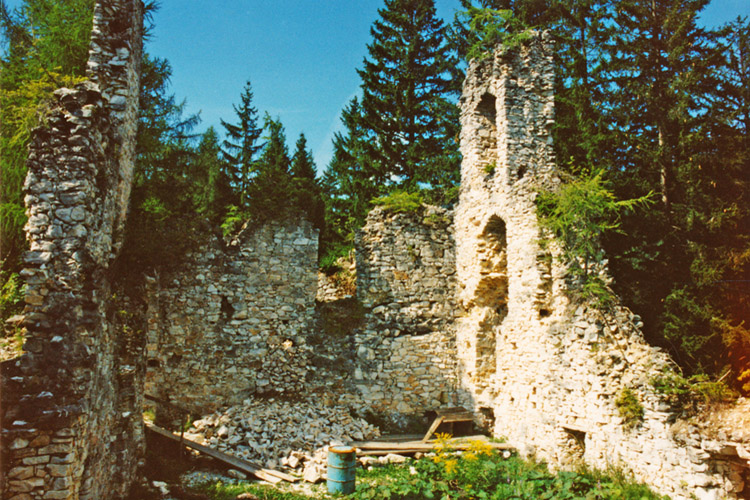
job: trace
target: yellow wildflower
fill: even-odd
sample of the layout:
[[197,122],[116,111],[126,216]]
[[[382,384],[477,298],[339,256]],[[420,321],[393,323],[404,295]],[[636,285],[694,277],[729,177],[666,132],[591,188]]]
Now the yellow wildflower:
[[493,449],[490,443],[480,440],[472,440],[469,444],[469,451],[477,455],[482,455],[491,456],[493,453]]
[[457,460],[453,459],[450,459],[445,461],[445,469],[446,473],[450,474],[454,472],[455,472],[457,465]]

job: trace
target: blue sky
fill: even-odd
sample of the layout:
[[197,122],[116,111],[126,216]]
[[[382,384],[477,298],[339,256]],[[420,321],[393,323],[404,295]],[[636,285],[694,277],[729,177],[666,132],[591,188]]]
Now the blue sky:
[[[180,99],[186,99],[188,113],[200,112],[202,121],[197,130],[202,131],[212,124],[221,133],[220,118],[230,122],[236,121],[231,104],[237,103],[245,82],[250,79],[254,92],[254,102],[261,115],[265,112],[280,118],[286,129],[289,146],[292,150],[300,132],[304,131],[320,172],[331,158],[333,133],[340,128],[339,114],[342,108],[357,93],[360,81],[355,69],[360,68],[370,39],[369,30],[384,0],[162,0],[160,9],[154,16],[155,27],[146,48],[152,55],[168,59],[173,68],[172,91]],[[714,26],[750,13],[750,0],[713,0],[701,17],[705,24]],[[459,0],[436,0],[438,15],[449,22],[460,5]],[[11,8],[20,4],[22,0],[9,0],[8,4]]]

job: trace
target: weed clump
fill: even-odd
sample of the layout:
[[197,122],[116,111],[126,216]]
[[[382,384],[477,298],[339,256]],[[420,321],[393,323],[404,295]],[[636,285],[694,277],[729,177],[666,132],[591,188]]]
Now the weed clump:
[[383,207],[388,210],[395,213],[413,213],[419,210],[423,205],[424,201],[422,195],[418,192],[410,193],[406,191],[396,190],[389,194],[373,199],[372,203]]
[[486,441],[471,441],[468,451],[458,453],[452,450],[450,436],[441,433],[437,438],[432,456],[395,466],[376,467],[359,474],[357,491],[350,497],[356,500],[405,500],[442,499],[446,500],[473,499],[492,500],[517,499],[595,498],[604,500],[629,499],[663,500],[667,498],[654,493],[647,486],[637,483],[625,472],[614,470],[604,472],[583,468],[573,472],[550,473],[545,464],[521,459],[509,451],[496,449]]
[[640,425],[644,417],[644,408],[637,396],[630,388],[626,387],[619,391],[617,398],[615,400],[615,404],[618,410],[620,416],[623,420],[623,424],[626,429],[632,429]]

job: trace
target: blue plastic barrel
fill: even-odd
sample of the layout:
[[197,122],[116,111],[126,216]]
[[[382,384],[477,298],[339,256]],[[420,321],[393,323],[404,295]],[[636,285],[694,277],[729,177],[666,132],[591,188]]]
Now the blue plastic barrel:
[[348,447],[341,446],[329,448],[328,456],[327,485],[329,493],[334,493],[349,494],[354,492],[355,488],[356,464],[356,453],[354,448]]

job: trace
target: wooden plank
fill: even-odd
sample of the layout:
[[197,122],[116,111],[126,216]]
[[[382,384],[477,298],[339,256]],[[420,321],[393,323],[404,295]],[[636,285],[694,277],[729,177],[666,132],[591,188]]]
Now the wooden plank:
[[453,414],[462,413],[466,413],[470,414],[472,413],[462,407],[451,407],[438,409],[435,412],[437,416],[445,416]]
[[280,472],[262,468],[257,465],[222,452],[205,446],[188,439],[182,439],[178,436],[167,430],[154,425],[146,423],[146,428],[151,431],[182,444],[214,458],[244,472],[246,472],[262,480],[275,484],[281,482],[283,478],[279,477]]
[[454,414],[448,415],[441,417],[443,418],[442,423],[462,422],[473,422],[473,414],[469,413],[464,414]]
[[144,398],[151,401],[155,402],[168,407],[174,410],[183,414],[190,414],[189,411],[167,400],[162,399],[148,394],[144,394]]
[[[386,442],[370,441],[368,442],[351,442],[349,445],[358,449],[372,451],[385,450],[389,450],[395,453],[399,450],[410,450],[426,452],[434,450],[435,442],[427,443],[419,441],[405,442]],[[449,448],[457,450],[465,450],[469,449],[471,445],[466,439],[448,441],[447,445]],[[513,446],[507,443],[496,443],[485,441],[492,449],[507,450],[514,449]]]
[[267,473],[277,477],[285,481],[293,483],[298,481],[301,479],[299,478],[283,472],[271,469],[263,469],[263,471]]
[[374,441],[395,442],[419,441],[423,436],[423,432],[418,434],[403,434],[383,435]]
[[420,452],[424,453],[424,450],[414,449],[401,449],[399,450],[362,450],[357,452],[357,456],[381,456],[390,454],[403,455],[409,455],[414,454]]
[[433,422],[432,424],[425,435],[422,439],[422,442],[427,442],[435,431],[439,426],[442,422],[444,418],[444,416],[438,416]]

